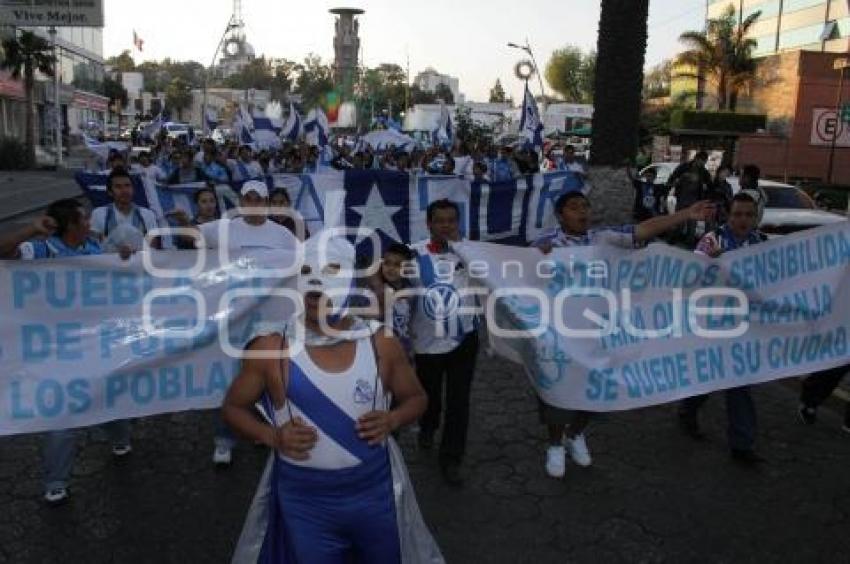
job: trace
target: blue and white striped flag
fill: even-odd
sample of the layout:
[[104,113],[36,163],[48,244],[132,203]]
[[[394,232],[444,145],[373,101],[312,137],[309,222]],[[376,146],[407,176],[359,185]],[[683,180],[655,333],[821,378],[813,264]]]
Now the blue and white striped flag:
[[311,110],[304,125],[304,129],[307,142],[312,145],[323,147],[328,145],[330,134],[330,128],[328,120],[325,114],[321,108],[317,108]]
[[161,129],[164,125],[168,118],[168,117],[164,109],[142,130],[142,138],[144,139],[153,141],[159,133]]
[[123,153],[130,149],[129,144],[122,142],[101,142],[84,133],[83,134],[84,143],[87,149],[105,162],[108,157],[110,152],[114,150]]
[[527,140],[527,143],[532,145],[536,149],[541,149],[543,145],[543,132],[544,128],[536,101],[530,91],[527,82],[526,84],[519,130],[519,135]]
[[437,128],[432,133],[432,143],[435,145],[451,144],[453,140],[453,130],[452,121],[447,107],[444,102],[441,101],[441,110],[440,117]]
[[219,123],[218,115],[216,110],[212,108],[208,108],[206,111],[206,121],[207,131],[211,133],[218,127]]
[[295,108],[294,104],[290,103],[290,108],[289,115],[286,122],[283,127],[282,133],[282,137],[290,142],[295,143],[301,135],[303,127],[302,119]]
[[254,141],[259,149],[278,149],[281,145],[280,135],[283,127],[282,120],[266,116],[264,112],[259,111],[255,111],[253,118],[254,129],[253,134]]

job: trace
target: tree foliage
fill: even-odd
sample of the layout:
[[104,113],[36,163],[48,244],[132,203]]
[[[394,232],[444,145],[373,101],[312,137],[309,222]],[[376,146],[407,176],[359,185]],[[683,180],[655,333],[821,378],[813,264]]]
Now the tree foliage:
[[672,70],[672,61],[667,59],[649,69],[644,78],[643,97],[646,99],[661,98],[671,96]]
[[625,159],[633,156],[639,142],[639,129],[644,66],[648,35],[647,25],[650,0],[603,0],[601,5],[598,41],[598,70],[596,74],[591,156],[593,164],[607,166],[620,166]]
[[734,7],[730,5],[719,18],[708,20],[705,31],[688,31],[681,34],[679,40],[687,46],[688,50],[680,54],[677,60],[679,64],[690,68],[678,71],[676,75],[684,78],[707,79],[716,87],[716,96],[719,109],[735,111],[739,94],[755,77],[758,61],[752,56],[758,42],[747,35],[761,15],[760,11],[753,12],[739,24]]
[[47,76],[53,76],[55,67],[55,61],[50,44],[43,38],[30,31],[24,31],[18,36],[13,36],[3,39],[2,44],[3,58],[0,62],[0,68],[8,70],[14,79],[23,79],[26,99],[26,120],[25,143],[28,165],[35,164],[35,73],[39,72]]
[[579,103],[592,103],[593,99],[597,57],[595,52],[584,53],[580,48],[569,45],[554,51],[546,66],[545,77],[550,86],[568,102]]
[[106,66],[111,66],[114,71],[122,72],[130,72],[134,71],[136,67],[135,62],[131,54],[130,50],[123,50],[120,55],[109,57],[106,61]]
[[165,103],[167,108],[172,111],[177,113],[178,119],[182,119],[182,112],[191,106],[192,100],[191,87],[182,77],[174,77],[165,89]]
[[330,65],[323,63],[319,55],[311,53],[305,59],[299,70],[295,83],[296,92],[301,96],[301,104],[304,109],[308,110],[321,105],[326,95],[334,89],[333,72]]
[[112,106],[117,104],[123,107],[127,105],[129,99],[127,90],[123,86],[121,82],[109,76],[105,76],[103,84],[103,90],[104,94],[109,100],[109,105]]

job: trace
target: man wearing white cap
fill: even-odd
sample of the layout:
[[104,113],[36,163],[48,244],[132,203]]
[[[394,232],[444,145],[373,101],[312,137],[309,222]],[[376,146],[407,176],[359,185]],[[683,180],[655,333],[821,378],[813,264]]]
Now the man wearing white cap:
[[[295,251],[298,244],[296,237],[286,228],[268,219],[269,193],[265,182],[250,180],[242,186],[239,209],[239,216],[233,219],[224,218],[197,226],[203,236],[205,247],[212,249],[223,247],[233,250],[260,249],[290,250]],[[216,465],[227,466],[232,462],[232,450],[235,440],[229,428],[219,419],[216,430],[213,461]],[[175,218],[186,227],[190,227],[186,214],[175,214]]]
[[259,181],[248,181],[242,186],[239,211],[240,216],[233,219],[224,218],[216,221],[206,223],[199,226],[204,238],[207,248],[218,248],[224,246],[231,249],[276,249],[295,250],[297,241],[289,230],[268,219],[269,192],[266,183]]

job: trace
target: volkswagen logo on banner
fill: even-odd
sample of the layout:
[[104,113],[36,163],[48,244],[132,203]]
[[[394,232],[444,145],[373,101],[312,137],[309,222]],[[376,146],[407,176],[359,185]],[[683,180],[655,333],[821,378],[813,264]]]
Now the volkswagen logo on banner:
[[443,321],[456,315],[459,306],[460,298],[456,290],[452,285],[444,283],[438,283],[429,287],[425,293],[423,301],[425,314],[432,320],[437,321]]

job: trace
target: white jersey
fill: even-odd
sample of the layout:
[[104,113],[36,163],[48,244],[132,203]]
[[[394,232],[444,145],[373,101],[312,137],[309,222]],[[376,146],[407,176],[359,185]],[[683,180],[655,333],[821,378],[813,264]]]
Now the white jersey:
[[213,248],[226,247],[230,249],[269,249],[296,250],[298,242],[294,235],[287,229],[268,219],[260,225],[254,225],[247,223],[241,216],[234,219],[225,218],[203,224],[198,227],[203,235],[207,248]]
[[357,466],[363,461],[343,445],[330,437],[326,430],[305,412],[317,414],[334,424],[338,434],[340,427],[352,442],[359,440],[348,432],[356,433],[355,424],[360,417],[376,409],[387,409],[389,405],[381,380],[377,375],[377,364],[371,340],[367,337],[356,340],[354,361],[348,369],[340,373],[329,373],[317,367],[304,347],[289,360],[289,373],[286,405],[281,409],[275,411],[275,422],[281,426],[290,420],[290,416],[302,418],[308,426],[316,427],[318,439],[307,460],[295,460],[278,453],[280,458],[293,465],[318,469],[335,470]]
[[[433,252],[428,240],[412,245],[412,249],[417,252],[417,268],[419,277],[415,284],[423,293],[418,297],[411,323],[411,336],[415,353],[420,354],[443,354],[456,349],[468,334],[478,330],[478,315],[467,311],[477,306],[478,301],[476,296],[465,292],[469,287],[469,277],[465,265],[457,255],[450,250],[443,252]],[[461,307],[467,312],[460,312]]]
[[105,238],[118,227],[126,224],[138,230],[143,236],[153,229],[158,227],[157,220],[154,212],[147,208],[139,206],[132,205],[129,213],[125,215],[117,209],[114,204],[106,205],[94,209],[91,215],[91,230]]

